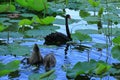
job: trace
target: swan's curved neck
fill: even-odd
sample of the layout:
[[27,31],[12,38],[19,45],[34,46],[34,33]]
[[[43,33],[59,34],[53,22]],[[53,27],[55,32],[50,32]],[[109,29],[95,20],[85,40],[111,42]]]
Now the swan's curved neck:
[[71,36],[69,29],[68,23],[68,19],[69,18],[65,17],[65,21],[66,29],[67,36],[71,42],[72,39]]

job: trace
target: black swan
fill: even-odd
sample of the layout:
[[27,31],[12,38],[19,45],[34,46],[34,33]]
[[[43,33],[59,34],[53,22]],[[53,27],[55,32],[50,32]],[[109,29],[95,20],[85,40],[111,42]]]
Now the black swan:
[[66,29],[67,37],[65,34],[58,32],[52,33],[46,36],[45,39],[45,43],[43,44],[50,45],[60,45],[64,44],[68,41],[71,41],[72,40],[69,29],[68,23],[68,19],[70,19],[70,15],[68,13],[65,17],[65,21]]
[[53,67],[55,67],[56,63],[56,58],[55,58],[53,53],[49,53],[51,54],[47,54],[44,58],[44,62],[45,70],[48,71]]
[[43,58],[39,51],[39,48],[37,44],[34,44],[33,50],[32,54],[30,58],[25,58],[20,62],[24,63],[24,60],[27,60],[27,64],[34,65],[39,67],[41,63],[42,65],[43,63]]

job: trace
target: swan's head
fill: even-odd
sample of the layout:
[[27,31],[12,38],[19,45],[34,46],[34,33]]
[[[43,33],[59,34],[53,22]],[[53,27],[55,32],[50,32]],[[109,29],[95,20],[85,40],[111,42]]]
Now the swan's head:
[[72,19],[71,18],[71,17],[68,13],[66,16],[66,18]]

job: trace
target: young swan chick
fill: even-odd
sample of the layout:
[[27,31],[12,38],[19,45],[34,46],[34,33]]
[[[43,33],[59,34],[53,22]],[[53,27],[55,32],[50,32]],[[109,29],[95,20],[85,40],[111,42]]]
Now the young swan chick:
[[56,63],[56,58],[55,58],[53,53],[49,53],[51,54],[47,54],[44,58],[44,62],[45,70],[48,71],[53,67],[55,67]]
[[39,66],[41,64],[43,64],[43,58],[41,54],[40,53],[39,48],[37,44],[34,44],[33,50],[32,54],[30,58],[28,58],[28,62],[29,64]]

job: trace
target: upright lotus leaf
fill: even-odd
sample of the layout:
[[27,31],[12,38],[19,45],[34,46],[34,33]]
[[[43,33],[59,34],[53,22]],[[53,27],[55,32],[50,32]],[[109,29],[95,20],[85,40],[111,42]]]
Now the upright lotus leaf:
[[14,5],[9,5],[9,8],[11,8],[7,11],[11,12],[14,12],[16,9]]
[[47,0],[33,0],[33,1],[32,5],[30,5],[34,10],[39,11],[43,10],[43,9],[47,8]]
[[120,36],[115,37],[113,40],[112,40],[115,45],[120,45]]
[[36,15],[37,16],[33,16],[32,21],[32,22],[36,23],[40,23],[40,20],[38,16]]
[[95,71],[95,74],[99,75],[103,75],[105,73],[110,70],[111,66],[103,63],[98,63],[94,71]]
[[45,18],[41,19],[37,16],[35,16],[33,17],[31,22],[39,23],[43,25],[47,25],[51,24],[55,21],[55,17],[51,16],[49,16]]
[[68,5],[69,1],[70,0],[65,0],[65,4]]
[[27,8],[30,9],[38,11],[41,11],[45,9],[46,7],[47,9],[47,0],[16,0],[16,2],[22,6]]
[[99,6],[100,2],[100,0],[97,1],[93,0],[88,0],[89,3],[94,7],[95,7]]
[[27,0],[27,5],[28,3],[27,7],[30,9],[33,9],[33,7],[35,4],[34,5],[34,0]]
[[79,40],[80,42],[87,41],[92,41],[92,38],[87,34],[83,34],[79,31],[75,31],[74,35],[73,33],[72,36],[73,38]]
[[5,12],[6,10],[6,5],[0,5],[0,12]]
[[27,1],[29,0],[15,0],[18,4],[24,7],[27,7],[28,5]]
[[2,4],[4,5],[0,5],[0,12],[12,12],[16,10],[15,6],[11,4]]
[[105,8],[101,7],[98,12],[98,15],[100,18],[103,13],[104,9]]
[[82,18],[90,16],[90,13],[84,10],[80,10],[79,13],[80,17],[82,17]]
[[55,17],[51,16],[49,16],[43,19],[40,19],[40,22],[39,23],[43,25],[47,25],[51,24],[55,21]]
[[3,26],[0,22],[0,32],[5,30],[8,26]]
[[118,45],[117,45],[113,47],[111,51],[113,58],[120,60],[120,46]]
[[0,76],[3,76],[10,73],[11,72],[18,70],[20,62],[21,61],[15,60],[6,64],[4,64],[0,63]]
[[21,26],[26,25],[31,25],[32,23],[33,22],[28,19],[24,19],[19,22],[19,26],[20,26],[23,25]]

